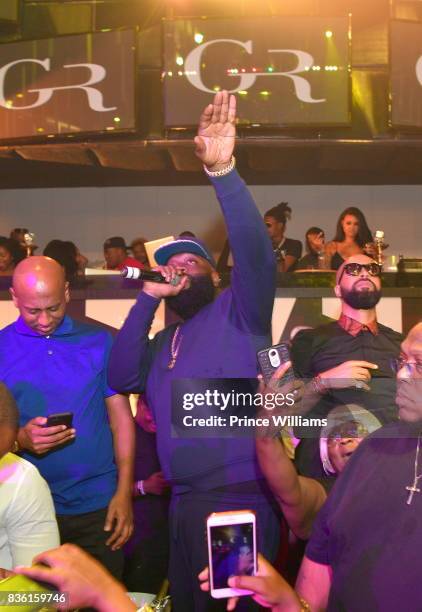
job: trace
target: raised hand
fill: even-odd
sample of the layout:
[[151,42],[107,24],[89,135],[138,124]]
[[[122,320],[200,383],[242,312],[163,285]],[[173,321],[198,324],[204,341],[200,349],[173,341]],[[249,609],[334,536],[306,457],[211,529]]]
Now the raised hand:
[[217,171],[228,165],[231,159],[234,148],[236,132],[235,126],[236,112],[236,100],[233,95],[229,95],[227,91],[221,91],[216,94],[212,103],[205,108],[200,118],[198,130],[198,134],[195,138],[196,154],[205,166],[212,171]]

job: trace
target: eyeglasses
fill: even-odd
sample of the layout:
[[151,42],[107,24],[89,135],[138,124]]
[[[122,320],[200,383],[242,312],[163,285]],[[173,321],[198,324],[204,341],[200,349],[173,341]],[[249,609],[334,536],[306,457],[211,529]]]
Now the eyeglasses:
[[408,360],[404,357],[395,358],[390,360],[390,365],[393,372],[397,374],[402,368],[406,368],[407,375],[412,375],[416,373],[417,375],[422,377],[422,362],[412,362]]
[[350,276],[359,276],[363,268],[367,271],[370,276],[375,277],[379,277],[381,273],[381,266],[375,262],[372,262],[367,264],[363,264],[355,262],[351,262],[344,265],[343,270],[339,279],[339,283],[344,273]]

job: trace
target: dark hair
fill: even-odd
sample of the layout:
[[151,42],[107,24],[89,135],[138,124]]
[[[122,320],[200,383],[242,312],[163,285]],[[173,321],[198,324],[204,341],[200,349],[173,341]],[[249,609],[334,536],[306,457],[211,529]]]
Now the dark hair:
[[324,230],[318,227],[314,226],[311,226],[306,232],[305,236],[307,236],[311,234],[321,234],[319,233],[325,234]]
[[147,239],[143,237],[140,237],[133,239],[130,245],[130,249],[139,244],[140,244],[144,245],[147,240]]
[[10,233],[10,238],[16,239],[17,241],[17,236],[20,234],[24,234],[29,233],[29,230],[26,228],[14,228]]
[[313,252],[313,250],[310,244],[308,237],[312,234],[316,234],[317,235],[322,233],[324,236],[325,234],[324,230],[318,227],[314,226],[312,226],[307,230],[305,235],[307,251],[311,253]]
[[185,230],[179,234],[179,238],[182,237],[190,237],[194,238],[196,237],[194,233],[189,230]]
[[292,209],[289,206],[287,202],[282,202],[270,209],[264,214],[264,218],[267,217],[272,217],[284,225],[286,224],[287,220],[291,218]]
[[373,241],[372,233],[367,224],[365,217],[360,209],[356,207],[347,207],[341,214],[337,223],[336,234],[334,238],[334,242],[342,242],[345,237],[344,231],[342,227],[342,223],[347,214],[357,218],[359,225],[358,233],[356,237],[356,242],[362,249],[365,244]]
[[15,266],[26,257],[25,252],[17,240],[10,238],[0,237],[0,246],[7,250],[10,254],[12,258],[14,265]]
[[69,252],[71,252],[75,258],[76,259],[78,251],[78,250],[74,242],[70,241],[63,241],[63,243],[69,250]]
[[76,261],[77,253],[76,247],[73,242],[54,239],[47,244],[43,252],[44,255],[55,260],[64,268],[65,272],[66,280],[71,281],[76,277],[78,268],[77,259]]

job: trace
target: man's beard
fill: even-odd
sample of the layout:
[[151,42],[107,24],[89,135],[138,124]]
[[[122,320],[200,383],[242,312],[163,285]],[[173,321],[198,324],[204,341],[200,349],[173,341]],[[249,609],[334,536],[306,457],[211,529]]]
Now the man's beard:
[[182,291],[177,295],[166,298],[166,302],[170,309],[183,319],[186,320],[191,318],[201,310],[205,306],[212,302],[214,299],[216,292],[211,276],[207,274],[203,275],[190,276],[190,287]]
[[373,290],[358,290],[354,287],[349,291],[342,289],[342,300],[352,308],[358,310],[369,310],[375,307],[381,299],[381,290],[377,289],[374,283],[369,280],[374,288]]

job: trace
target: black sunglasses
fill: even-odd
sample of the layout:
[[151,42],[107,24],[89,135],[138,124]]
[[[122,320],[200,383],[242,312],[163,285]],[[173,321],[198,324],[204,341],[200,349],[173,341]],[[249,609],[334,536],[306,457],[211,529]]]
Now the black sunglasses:
[[379,277],[381,273],[381,267],[378,263],[372,262],[367,264],[363,264],[355,262],[345,264],[342,272],[339,279],[339,283],[344,273],[350,276],[357,276],[361,273],[362,269],[366,270],[370,276],[375,277]]

